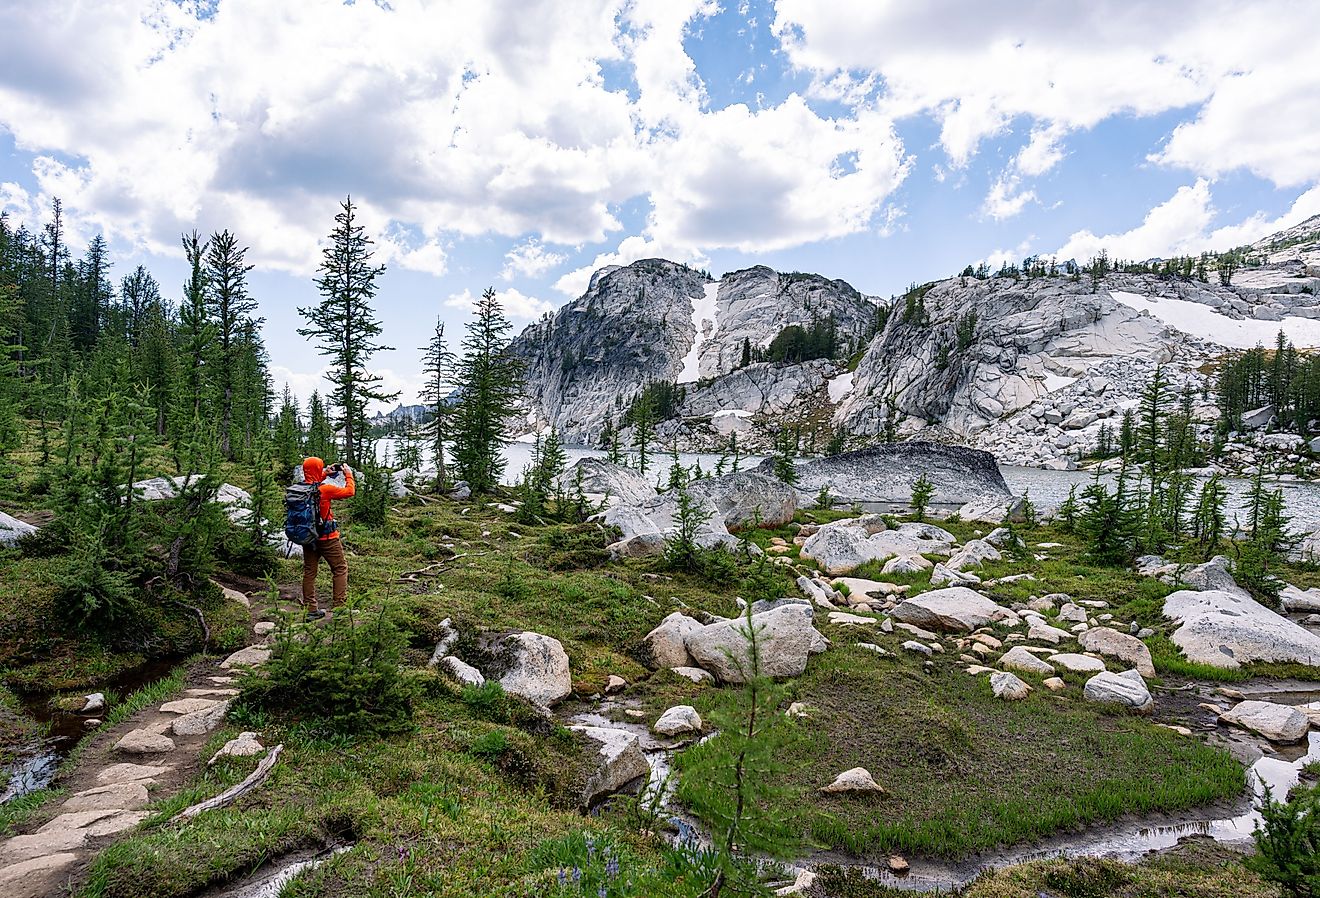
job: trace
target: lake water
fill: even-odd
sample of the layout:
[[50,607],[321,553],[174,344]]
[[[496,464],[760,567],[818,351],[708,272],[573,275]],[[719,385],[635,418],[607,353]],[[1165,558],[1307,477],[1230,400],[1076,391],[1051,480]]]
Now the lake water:
[[[1000,469],[1013,494],[1028,493],[1040,513],[1052,512],[1065,500],[1071,487],[1076,486],[1078,494],[1094,480],[1094,473],[1085,471],[1059,471],[1002,465]],[[1320,483],[1287,481],[1269,484],[1271,489],[1283,489],[1286,511],[1294,531],[1307,534],[1320,530]],[[506,467],[503,482],[513,486],[520,480],[523,470],[531,462],[532,444],[515,442],[505,446]],[[1251,482],[1240,478],[1225,478],[1227,494],[1226,511],[1230,524],[1235,514],[1241,514]],[[662,484],[667,480],[672,457],[662,452],[648,459],[647,477]],[[704,471],[713,472],[720,457],[719,453],[679,453],[680,462],[689,468],[699,462]],[[583,457],[604,457],[604,451],[580,447],[565,447],[569,465]],[[749,455],[740,459],[739,468],[745,470],[755,467],[765,456]],[[1112,485],[1113,475],[1107,475],[1103,479]],[[380,446],[389,446],[389,441],[382,440]]]

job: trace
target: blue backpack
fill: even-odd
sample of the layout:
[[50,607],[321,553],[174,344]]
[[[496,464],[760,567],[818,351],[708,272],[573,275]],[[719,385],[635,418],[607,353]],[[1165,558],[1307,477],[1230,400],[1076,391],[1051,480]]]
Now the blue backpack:
[[303,546],[311,545],[321,536],[319,484],[296,483],[289,486],[285,493],[285,507],[286,511],[285,534],[290,542]]

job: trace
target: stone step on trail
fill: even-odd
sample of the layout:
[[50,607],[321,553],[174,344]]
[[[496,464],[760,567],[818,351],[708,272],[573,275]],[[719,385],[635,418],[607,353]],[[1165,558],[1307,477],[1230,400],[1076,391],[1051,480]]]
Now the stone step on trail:
[[133,782],[141,782],[145,785],[154,782],[155,778],[173,769],[167,766],[155,766],[130,763],[120,763],[109,766],[98,773],[96,777],[97,784],[108,785]]
[[139,782],[129,782],[95,787],[78,792],[68,798],[60,807],[63,812],[110,810],[139,810],[149,803],[147,788]]
[[47,898],[51,893],[58,894],[65,874],[79,858],[78,854],[71,852],[62,852],[38,857],[0,869],[0,894],[8,898]]

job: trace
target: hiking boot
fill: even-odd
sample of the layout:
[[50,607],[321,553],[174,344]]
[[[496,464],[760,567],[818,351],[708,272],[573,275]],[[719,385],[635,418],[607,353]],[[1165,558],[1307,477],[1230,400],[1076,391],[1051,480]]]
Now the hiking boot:
[[305,617],[305,621],[310,622],[320,620],[326,618],[326,612],[318,610],[315,611],[307,612]]

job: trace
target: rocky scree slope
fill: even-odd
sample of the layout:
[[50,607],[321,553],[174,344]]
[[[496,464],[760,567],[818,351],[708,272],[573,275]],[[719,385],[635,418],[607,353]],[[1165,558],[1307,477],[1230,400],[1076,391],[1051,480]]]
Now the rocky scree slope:
[[906,301],[899,299],[884,330],[875,337],[858,366],[851,391],[835,414],[836,420],[855,434],[881,434],[892,404],[908,434],[935,424],[958,441],[990,450],[1006,463],[1070,467],[1072,459],[1093,449],[1106,420],[1116,429],[1121,412],[1137,406],[1140,391],[1159,364],[1175,388],[1190,382],[1199,396],[1198,417],[1212,422],[1216,411],[1202,392],[1205,366],[1232,350],[1270,343],[1281,328],[1300,349],[1320,345],[1320,216],[1260,242],[1251,251],[1260,264],[1239,270],[1232,286],[1138,274],[1110,274],[1094,285],[1089,278],[950,278],[918,288],[921,315],[905,315]]
[[[740,369],[745,342],[764,350],[784,328],[833,317],[839,341],[845,348],[860,345],[873,327],[877,304],[846,283],[810,274],[783,274],[761,266],[727,274],[717,282],[706,274],[672,262],[652,259],[597,271],[584,295],[525,329],[513,343],[512,352],[526,364],[526,420],[518,426],[521,433],[555,426],[569,443],[595,443],[608,415],[619,421],[631,400],[650,382],[690,383],[691,414],[713,418],[721,411],[759,413],[763,404],[774,409],[807,390],[824,390],[827,379],[840,373],[837,363],[821,361],[799,365],[756,364]],[[726,388],[718,386],[726,375],[736,380]]]

